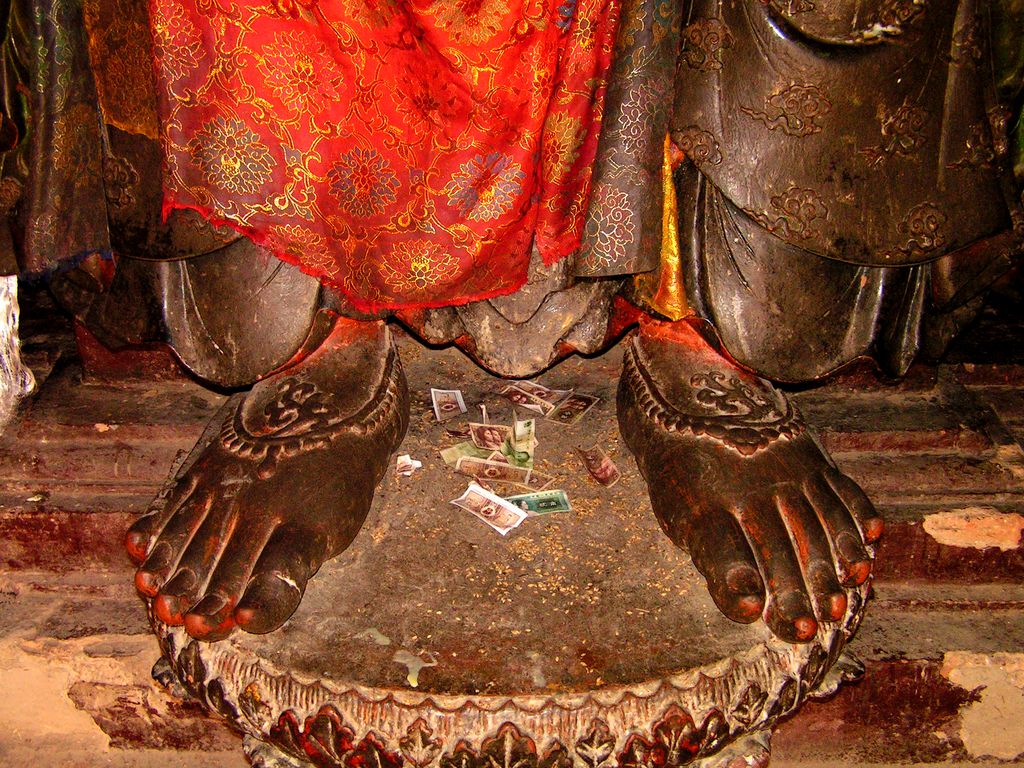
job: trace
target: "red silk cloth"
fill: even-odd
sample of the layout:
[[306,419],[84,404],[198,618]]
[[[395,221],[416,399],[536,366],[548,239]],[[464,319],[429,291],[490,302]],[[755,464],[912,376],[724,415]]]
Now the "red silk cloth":
[[524,283],[533,242],[548,264],[578,250],[587,207],[605,89],[618,20],[619,0],[318,0],[150,0],[158,72],[161,126],[165,153],[165,210],[191,207],[216,222],[226,222],[345,294],[365,309],[450,305],[510,292]]

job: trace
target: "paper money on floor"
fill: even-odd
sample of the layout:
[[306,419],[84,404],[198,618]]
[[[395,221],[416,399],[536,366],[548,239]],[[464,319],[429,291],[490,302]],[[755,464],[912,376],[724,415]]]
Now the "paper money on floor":
[[488,459],[492,452],[485,449],[478,448],[471,441],[465,441],[439,451],[441,457],[447,465],[455,467],[460,458],[467,456],[482,459]]
[[451,390],[430,388],[434,413],[437,421],[442,422],[467,412],[463,396],[460,390]]
[[515,418],[508,437],[501,449],[506,458],[507,462],[516,466],[531,469],[534,463],[534,453],[537,443],[535,435],[535,420],[531,418],[522,420]]
[[457,499],[451,501],[450,503],[471,513],[504,536],[511,530],[521,524],[524,519],[528,516],[526,512],[481,487],[475,483],[470,483],[465,492]]
[[422,468],[422,462],[411,458],[410,454],[404,454],[397,457],[396,464],[396,474],[410,477],[416,469]]
[[504,497],[506,501],[512,504],[525,512],[530,516],[541,516],[554,513],[573,511],[565,491],[557,489]]
[[555,390],[531,381],[516,381],[514,386],[532,397],[537,399],[553,407],[564,400],[574,392],[574,390]]
[[552,483],[554,478],[549,475],[530,469],[515,466],[511,464],[488,460],[467,455],[459,458],[455,465],[456,472],[490,482],[510,483],[532,490],[542,490]]
[[474,445],[479,448],[489,450],[500,450],[513,435],[513,428],[505,425],[470,422],[470,436]]
[[621,472],[602,448],[595,446],[589,449],[575,448],[576,451],[581,458],[587,471],[601,485],[608,487],[615,485],[621,477]]
[[510,384],[497,393],[516,406],[542,415],[551,413],[555,408],[553,404],[536,395],[532,394],[521,388],[516,384]]
[[579,393],[574,393],[559,403],[557,407],[545,415],[546,419],[567,425],[574,424],[580,420],[584,414],[600,401],[600,397]]

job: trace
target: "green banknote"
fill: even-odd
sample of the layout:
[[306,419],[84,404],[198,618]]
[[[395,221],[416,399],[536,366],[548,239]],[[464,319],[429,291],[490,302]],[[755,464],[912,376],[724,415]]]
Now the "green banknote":
[[555,489],[538,492],[505,497],[505,500],[524,511],[530,516],[539,516],[561,512],[568,512],[572,510],[567,494],[562,490]]

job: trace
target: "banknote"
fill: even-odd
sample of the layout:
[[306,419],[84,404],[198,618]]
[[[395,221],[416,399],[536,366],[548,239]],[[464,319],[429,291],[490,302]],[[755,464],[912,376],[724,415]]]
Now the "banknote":
[[507,496],[505,500],[524,511],[530,516],[540,516],[560,512],[568,512],[573,511],[565,490],[553,489],[540,492]]
[[499,395],[510,401],[513,405],[542,414],[550,413],[555,407],[550,404],[526,392],[515,385],[508,385],[499,392]]
[[603,486],[610,487],[616,484],[621,476],[620,471],[611,459],[602,448],[595,446],[589,449],[575,448],[581,458],[589,474]]
[[596,396],[578,393],[573,393],[544,417],[549,420],[568,425],[575,423],[601,399]]
[[534,461],[534,452],[537,442],[535,435],[535,419],[521,419],[515,418],[513,426],[510,430],[510,435],[502,449],[506,456],[508,462],[517,466],[528,468],[532,468]]
[[467,411],[461,390],[450,390],[430,388],[431,398],[436,419],[440,422],[445,421]]
[[530,487],[529,482],[530,470],[504,463],[468,456],[463,456],[457,460],[455,467],[456,471],[463,474],[484,479],[490,481],[514,483]]
[[505,425],[470,422],[470,436],[473,444],[479,448],[491,451],[496,450],[501,450],[506,443],[513,435],[513,428]]
[[527,419],[521,420],[516,418],[510,432],[511,443],[514,450],[532,453],[533,449],[537,443],[536,436],[536,423],[534,419]]
[[512,464],[466,456],[459,459],[455,466],[457,472],[476,478],[484,482],[509,483],[533,491],[544,490],[554,482],[554,478],[550,475],[530,469],[519,467]]
[[554,482],[555,477],[535,470],[530,470],[528,476],[524,485],[534,491],[544,490]]
[[504,536],[511,530],[521,524],[524,519],[528,516],[526,512],[474,483],[470,483],[466,491],[457,499],[451,501],[450,503],[470,512]]
[[455,466],[460,458],[468,456],[480,459],[485,459],[489,457],[491,452],[484,449],[477,448],[471,441],[466,441],[439,451],[441,457],[448,466]]
[[573,390],[554,390],[546,387],[535,382],[527,381],[517,381],[514,386],[532,397],[539,399],[552,406],[555,406],[570,395],[573,394]]
[[411,458],[409,454],[398,455],[396,462],[396,473],[408,477],[412,475],[415,470],[422,467],[422,462]]
[[488,461],[496,462],[500,463],[509,464],[510,462],[508,456],[500,450],[496,450],[486,457]]

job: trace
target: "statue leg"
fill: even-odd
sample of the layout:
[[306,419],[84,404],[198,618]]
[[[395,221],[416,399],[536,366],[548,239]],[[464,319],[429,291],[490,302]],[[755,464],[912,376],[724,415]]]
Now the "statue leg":
[[627,343],[625,366],[618,390],[618,414],[621,432],[647,481],[653,508],[664,531],[677,545],[687,548],[719,608],[734,621],[749,623],[762,617],[773,633],[790,642],[808,641],[815,635],[819,621],[839,621],[848,609],[845,588],[863,584],[871,573],[872,545],[881,534],[883,523],[862,490],[832,464],[786,397],[764,380],[737,366],[711,346],[692,325],[684,321],[673,323],[648,322]]
[[358,533],[390,456],[403,437],[408,420],[408,392],[397,354],[385,324],[337,318],[325,340],[308,356],[258,382],[231,411],[219,434],[181,477],[163,503],[132,525],[127,537],[127,549],[139,567],[135,578],[138,590],[153,601],[154,615],[168,625],[182,625],[195,638],[212,641],[228,635],[236,626],[258,634],[278,628],[298,607],[307,582],[325,560],[343,551]]

